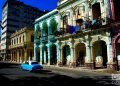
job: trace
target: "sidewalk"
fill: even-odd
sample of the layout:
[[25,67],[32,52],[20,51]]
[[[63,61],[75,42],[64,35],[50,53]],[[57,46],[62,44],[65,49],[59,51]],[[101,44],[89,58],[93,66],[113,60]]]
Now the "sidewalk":
[[118,73],[116,74],[120,73],[120,71],[109,71],[105,68],[106,69],[89,69],[85,67],[77,67],[73,68],[69,67],[60,67],[52,65],[48,66],[47,65],[43,65],[43,67],[48,69],[55,70],[60,70],[67,71],[80,72],[91,72],[96,73],[107,74],[111,74],[116,73],[114,74]]

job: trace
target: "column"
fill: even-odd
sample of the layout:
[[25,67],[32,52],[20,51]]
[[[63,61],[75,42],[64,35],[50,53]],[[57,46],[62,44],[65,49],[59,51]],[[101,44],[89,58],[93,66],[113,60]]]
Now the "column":
[[24,49],[21,50],[21,55],[22,57],[21,58],[23,63],[24,61]]
[[76,15],[74,10],[73,8],[73,12],[72,17],[73,15],[72,20],[72,25],[75,26],[76,24]]
[[88,13],[88,17],[90,21],[91,20],[93,19],[92,16],[92,7],[89,3],[88,6],[88,11],[87,9]]
[[89,67],[92,69],[95,69],[95,61],[94,54],[93,45],[88,46],[90,47],[90,55],[91,53],[90,58],[90,63]]
[[13,58],[12,51],[10,52],[11,56],[11,61],[13,61]]
[[12,53],[13,57],[12,61],[14,61],[14,50]]
[[74,43],[74,39],[71,39],[70,44],[70,65],[69,63],[70,67],[76,67],[76,63],[75,54],[75,48]]
[[13,52],[13,61],[15,61],[14,49]]
[[47,54],[45,47],[44,49],[44,53],[43,51],[44,55],[44,64],[46,64],[46,59],[47,57],[46,52]]
[[60,66],[58,65],[60,61],[60,51],[61,53],[60,49],[60,45],[56,45],[57,51],[57,65]]
[[112,18],[112,11],[111,13],[112,9],[111,11],[111,5],[110,0],[105,0],[106,4],[105,2],[106,6],[107,18]]
[[62,62],[64,61],[62,61],[63,57],[63,52],[62,47],[59,48],[60,60],[58,64],[60,66],[64,65],[63,64]]
[[19,51],[17,49],[17,62],[19,62]]
[[63,28],[63,22],[62,13],[59,13],[60,19],[59,23],[60,21],[60,28]]
[[52,29],[50,24],[50,20],[47,21],[48,29],[48,35],[52,34]]
[[48,57],[48,65],[52,64],[51,63],[50,61],[51,57],[51,49],[49,44],[47,45]]
[[15,60],[17,63],[17,52],[16,54],[17,50],[16,52],[14,50],[14,56],[15,54],[14,58],[15,56]]
[[109,70],[113,70],[111,71],[115,70],[119,70],[117,62],[117,61],[116,59],[114,63],[114,60],[112,59],[114,59],[112,55],[113,52],[112,51],[113,47],[112,49],[112,45],[113,44],[109,43],[107,45],[107,54],[108,58],[106,59],[108,59],[107,68]]
[[24,60],[27,61],[27,49],[24,49]]
[[107,54],[108,58],[106,59],[108,59],[108,63],[113,63],[112,52],[112,45],[111,44],[107,44]]
[[43,46],[41,44],[40,49],[40,64],[44,64],[42,63],[43,61],[42,62],[43,58],[42,60],[43,57]]
[[88,21],[89,19],[89,6],[87,2],[85,4],[85,20]]
[[38,61],[38,53],[37,48],[35,43],[34,46],[34,60],[37,61]]
[[[106,17],[107,13],[106,8],[106,3],[105,5],[104,0],[100,3],[101,13],[101,18],[105,20],[106,22]],[[104,25],[107,23],[102,21],[101,20],[103,26]]]
[[60,52],[60,47],[61,45],[59,41],[58,41],[54,44],[56,45],[57,57],[57,66],[59,66],[60,60],[60,56],[61,58],[60,54],[61,50]]
[[76,63],[75,56],[75,49],[72,45],[70,48],[71,54],[71,60],[70,67],[76,67]]
[[90,57],[91,53],[90,46],[88,45],[86,45],[86,56],[85,61],[86,63],[90,63],[91,62],[91,58]]
[[19,51],[19,61],[21,64],[21,48]]

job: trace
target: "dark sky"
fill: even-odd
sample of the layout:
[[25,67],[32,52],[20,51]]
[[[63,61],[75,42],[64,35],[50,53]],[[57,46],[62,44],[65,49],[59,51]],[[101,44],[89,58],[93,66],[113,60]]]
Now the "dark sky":
[[[42,10],[49,10],[50,11],[56,8],[57,6],[57,4],[58,0],[19,0],[25,3],[26,4],[30,5],[34,7],[36,7]],[[0,20],[1,22],[2,12],[2,5],[4,4],[5,0],[0,0]]]

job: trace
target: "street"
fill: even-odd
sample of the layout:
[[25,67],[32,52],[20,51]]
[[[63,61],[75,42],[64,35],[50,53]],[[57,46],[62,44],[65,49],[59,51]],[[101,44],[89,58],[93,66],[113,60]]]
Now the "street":
[[105,75],[104,73],[104,75],[97,73],[82,72],[81,70],[81,72],[75,71],[57,70],[53,69],[53,70],[50,68],[44,68],[42,71],[34,72],[25,71],[21,70],[19,65],[17,64],[12,64],[0,63],[0,81],[1,85],[7,86],[5,85],[14,86],[29,86],[27,85],[32,86],[59,86],[57,85],[65,86],[69,86],[67,85],[73,86],[78,85],[82,85],[87,86],[85,85],[96,86],[119,86],[118,84],[113,81],[112,80],[111,75],[107,74]]

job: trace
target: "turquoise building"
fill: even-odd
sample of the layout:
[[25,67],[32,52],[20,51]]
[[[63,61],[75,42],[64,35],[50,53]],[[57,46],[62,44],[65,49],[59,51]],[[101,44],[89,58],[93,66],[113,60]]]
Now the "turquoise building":
[[[55,35],[56,31],[58,31],[59,21],[58,10],[56,9],[35,20],[35,30],[34,35],[35,33],[34,38],[34,51],[35,55],[34,53],[35,60],[36,60],[42,64],[54,65],[57,64],[58,59],[57,61],[58,57],[59,59],[58,55],[59,56],[57,52],[58,48],[57,50],[57,45]],[[40,31],[41,35],[39,36],[38,34]]]
[[[118,20],[120,18],[119,14],[120,14],[118,9],[113,9],[113,5],[119,5],[116,3],[120,3],[120,1],[117,2],[117,0],[113,2],[109,0],[59,0],[58,7],[54,10],[35,20],[34,41],[34,59],[41,63],[41,64],[50,65],[62,66],[73,67],[85,67],[93,69],[98,68],[96,69],[103,68],[101,69],[106,68],[114,70],[119,69],[120,61],[117,56],[118,51],[119,53],[119,49],[118,47],[116,51],[116,42],[120,43],[119,39],[118,41],[120,30],[118,29],[120,25],[115,25],[115,23],[119,23],[118,22],[117,18]],[[38,33],[42,33],[39,37]],[[117,20],[117,22],[114,23],[115,22],[111,22]],[[115,37],[118,36],[118,38]]]

